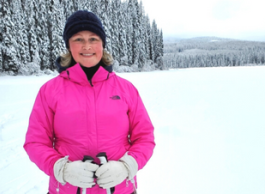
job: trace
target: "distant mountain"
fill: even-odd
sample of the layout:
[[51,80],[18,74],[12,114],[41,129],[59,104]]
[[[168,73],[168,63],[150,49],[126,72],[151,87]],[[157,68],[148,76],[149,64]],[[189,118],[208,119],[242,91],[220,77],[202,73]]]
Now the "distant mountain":
[[182,42],[183,44],[183,42],[190,43],[190,42],[195,43],[199,43],[216,42],[221,42],[234,41],[238,41],[235,39],[223,38],[211,36],[207,37],[209,36],[205,37],[197,37],[185,39],[181,38],[177,38],[169,37],[164,38],[164,42],[165,44],[170,43],[178,43]]
[[171,39],[171,42],[164,42],[164,58],[163,56],[164,65],[171,68],[204,67],[231,66],[242,66],[251,64],[256,65],[265,65],[265,42],[252,41],[231,39],[225,38],[214,37],[199,37],[187,39]]

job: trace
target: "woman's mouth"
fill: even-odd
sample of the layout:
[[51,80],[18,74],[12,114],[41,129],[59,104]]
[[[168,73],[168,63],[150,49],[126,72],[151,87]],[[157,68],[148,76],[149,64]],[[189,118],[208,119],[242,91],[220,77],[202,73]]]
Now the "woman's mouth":
[[86,56],[91,56],[95,54],[89,54],[81,53],[81,55]]

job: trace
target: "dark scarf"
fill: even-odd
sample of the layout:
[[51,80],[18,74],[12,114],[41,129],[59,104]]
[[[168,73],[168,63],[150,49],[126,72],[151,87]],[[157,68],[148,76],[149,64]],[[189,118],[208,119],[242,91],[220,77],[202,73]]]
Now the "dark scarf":
[[82,68],[86,75],[88,80],[91,80],[94,75],[99,68],[101,64],[100,65],[100,61],[97,65],[90,67],[86,67],[80,64],[81,68]]

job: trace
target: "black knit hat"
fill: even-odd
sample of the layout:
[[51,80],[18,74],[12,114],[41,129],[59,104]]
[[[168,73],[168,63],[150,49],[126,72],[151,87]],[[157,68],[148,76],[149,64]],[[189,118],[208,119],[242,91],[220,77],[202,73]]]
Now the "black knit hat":
[[85,10],[79,10],[75,12],[67,19],[65,26],[63,34],[63,38],[65,42],[66,48],[69,48],[69,39],[75,34],[81,31],[86,31],[84,30],[90,31],[96,34],[102,39],[103,43],[103,47],[105,48],[106,42],[106,35],[102,24],[99,18],[93,13],[89,11]]

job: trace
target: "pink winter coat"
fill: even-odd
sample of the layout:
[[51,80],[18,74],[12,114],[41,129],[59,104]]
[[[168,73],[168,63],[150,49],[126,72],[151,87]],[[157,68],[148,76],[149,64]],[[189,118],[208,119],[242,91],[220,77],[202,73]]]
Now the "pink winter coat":
[[[79,64],[76,64],[42,86],[38,94],[30,117],[28,130],[26,136],[26,140],[24,147],[30,158],[40,169],[50,176],[49,189],[49,194],[57,194],[56,189],[58,185],[53,172],[53,166],[58,159],[68,156],[70,161],[82,160],[84,155],[88,155],[94,157],[96,163],[100,163],[96,156],[99,152],[106,152],[109,160],[118,160],[127,152],[137,160],[139,170],[143,168],[152,155],[155,144],[154,141],[153,126],[146,110],[136,88],[128,81],[118,76],[113,72],[109,72],[101,66],[92,78],[92,86],[88,81],[86,76]],[[133,186],[131,182],[126,187],[126,180],[115,187],[115,194],[129,194],[133,192]],[[59,185],[60,190],[60,194],[76,194],[77,188],[67,183],[66,185]],[[97,184],[94,188],[87,189],[87,194],[106,194],[106,190],[99,188]]]

